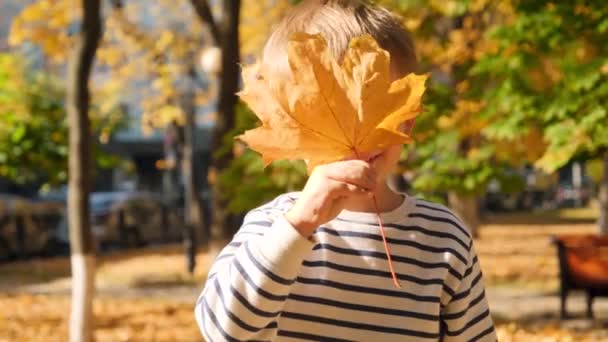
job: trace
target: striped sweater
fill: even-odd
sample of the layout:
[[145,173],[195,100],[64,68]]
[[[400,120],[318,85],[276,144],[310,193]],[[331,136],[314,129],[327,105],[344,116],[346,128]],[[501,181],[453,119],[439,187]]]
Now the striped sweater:
[[482,275],[470,233],[448,209],[440,205],[407,196],[399,207],[382,215],[393,262],[402,289],[396,288],[392,282],[375,213],[366,213],[343,210],[338,217],[318,228],[311,239],[303,238],[282,216],[296,201],[298,193],[289,193],[278,197],[271,202],[249,212],[233,240],[220,253],[210,270],[207,281],[195,307],[195,317],[206,341],[373,341],[377,342],[408,341],[497,341],[485,294]]

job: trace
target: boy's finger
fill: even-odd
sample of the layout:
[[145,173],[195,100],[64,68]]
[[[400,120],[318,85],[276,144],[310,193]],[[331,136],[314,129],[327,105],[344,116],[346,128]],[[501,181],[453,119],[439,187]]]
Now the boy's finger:
[[351,160],[346,160],[338,161],[323,165],[324,168],[328,170],[342,169],[345,168],[361,168],[370,167],[371,165],[367,162],[363,160],[355,159],[349,159]]
[[374,191],[376,183],[369,177],[355,177],[351,178],[346,176],[339,175],[335,177],[331,175],[327,175],[329,180],[350,186],[362,189],[366,191]]
[[353,161],[338,162],[324,169],[324,175],[328,178],[342,182],[350,183],[369,189],[374,189],[376,182],[376,173],[369,163],[358,160],[357,161],[353,160]]
[[355,195],[363,195],[370,194],[372,190],[353,184],[344,182],[334,181],[335,189],[335,194],[339,196],[345,196],[349,197]]

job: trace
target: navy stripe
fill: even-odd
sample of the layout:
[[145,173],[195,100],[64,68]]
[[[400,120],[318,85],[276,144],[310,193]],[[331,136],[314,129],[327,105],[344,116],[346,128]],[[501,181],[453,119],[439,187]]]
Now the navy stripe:
[[[210,309],[206,301],[204,300],[203,299],[202,304],[204,309],[207,315],[213,323],[214,324],[216,328],[225,339],[232,342],[237,342],[241,341],[231,336],[223,329],[219,323],[217,318],[214,314]],[[257,340],[250,340],[250,342],[268,342],[271,340],[263,340],[265,341]],[[211,335],[204,325],[203,329],[206,331],[207,335],[211,336]]]
[[455,291],[445,284],[444,284],[442,288],[444,292],[445,292],[451,297],[453,297],[456,293]]
[[403,291],[398,291],[361,286],[342,283],[324,279],[298,277],[296,282],[304,284],[324,286],[327,287],[361,293],[373,294],[391,297],[404,298],[422,302],[439,303],[440,299],[439,297],[427,296],[419,296]]
[[[465,250],[469,251],[469,244],[464,242],[462,239],[453,234],[440,231],[431,230],[417,225],[406,225],[390,223],[384,223],[383,226],[385,228],[393,228],[401,231],[410,232],[418,232],[430,236],[445,238],[452,240],[462,246]],[[340,218],[335,219],[339,221],[359,224],[373,226],[379,226],[379,223],[357,221]]]
[[268,208],[270,209],[265,209],[255,210],[263,214],[267,215],[268,218],[275,216],[283,212],[281,211],[276,208]]
[[[311,261],[306,260],[302,262],[302,266],[309,267],[323,267],[344,272],[380,277],[389,279],[393,278],[390,272],[374,269],[356,267],[338,264],[328,261],[323,260]],[[424,284],[416,283],[419,285],[441,285],[443,290],[451,296],[455,294],[454,290],[440,280],[434,279],[429,279],[430,284]],[[397,279],[413,282],[412,278],[419,279],[405,274],[396,273]]]
[[448,336],[456,336],[460,335],[466,331],[468,329],[477,323],[488,317],[490,313],[489,309],[486,309],[486,310],[470,321],[464,326],[460,329],[453,331],[451,331],[447,330],[446,332]]
[[223,308],[226,314],[230,319],[232,321],[237,325],[243,329],[254,333],[264,329],[272,329],[277,328],[277,321],[272,321],[264,327],[255,327],[250,325],[243,321],[238,317],[231,312],[226,304],[225,298],[220,285],[216,278],[214,282],[214,286]]
[[480,295],[471,301],[465,309],[459,312],[450,314],[446,314],[442,315],[442,319],[446,320],[450,320],[459,318],[465,315],[468,311],[471,308],[483,300],[485,296],[485,289]]
[[209,288],[208,284],[214,279],[218,272],[214,272],[213,274],[207,276],[205,283],[206,283],[201,294],[198,298],[196,304],[196,306],[200,305],[203,299],[206,295],[206,293],[209,289]]
[[[424,208],[427,209],[448,214],[453,217],[456,218],[456,215],[452,212],[446,208],[446,209],[439,207],[433,206],[437,204],[435,204],[431,202],[423,201],[426,203],[431,204],[432,205],[428,205],[417,203],[416,202],[416,207]],[[417,202],[422,200],[418,199],[417,198]]]
[[438,338],[439,334],[400,328],[375,325],[363,323],[341,320],[330,318],[298,313],[294,312],[284,311],[281,315],[281,317],[297,320],[320,323],[322,324],[342,327],[360,330],[363,330],[393,334],[397,334],[407,336],[411,336],[427,338]]
[[466,297],[470,294],[471,289],[474,288],[477,283],[481,280],[482,274],[480,271],[479,273],[474,279],[471,284],[466,290],[461,293],[452,296],[452,300],[458,300],[462,299]]
[[468,267],[463,276],[463,278],[465,278],[469,276],[472,272],[474,268],[474,267],[478,262],[478,260],[477,255],[476,255],[473,260],[473,263]]
[[[443,248],[426,245],[410,240],[406,240],[387,237],[386,239],[389,244],[400,245],[412,247],[424,251],[434,253],[442,253],[449,252],[465,264],[467,264],[467,260],[464,256],[453,249],[448,247]],[[315,232],[315,234],[320,233],[325,233],[336,236],[354,237],[370,239],[382,242],[383,240],[381,235],[375,234],[352,231],[347,231],[341,230],[339,231],[325,227],[320,227]]]
[[416,197],[413,199],[417,202],[422,202],[427,204],[430,205],[442,207],[446,207],[446,205],[445,205],[440,202],[432,201],[422,197]]
[[257,286],[255,283],[247,273],[243,267],[235,257],[234,261],[234,265],[241,275],[252,288],[260,295],[270,300],[277,301],[284,301],[288,296],[278,295],[272,294]]
[[489,328],[483,331],[469,340],[472,342],[477,341],[491,333],[495,331],[495,330],[494,326],[490,326]]
[[294,201],[294,199],[284,194],[278,196],[271,201],[251,211],[259,211],[267,214],[271,214],[279,212],[282,212],[281,208],[286,204],[292,204]]
[[439,321],[439,317],[440,316],[409,311],[387,308],[358,304],[349,303],[332,300],[324,298],[314,297],[296,294],[290,294],[288,298],[292,300],[310,303],[320,304],[334,307],[338,307],[356,311],[371,312],[402,317],[407,317],[432,321]]
[[467,238],[471,238],[470,233],[456,222],[448,218],[442,217],[438,217],[424,214],[420,213],[411,213],[407,216],[413,218],[422,218],[430,221],[448,223],[450,224],[462,232]]
[[[423,268],[438,269],[447,269],[450,274],[459,280],[462,280],[462,275],[453,269],[449,263],[442,262],[438,263],[433,263],[425,262],[415,259],[403,256],[396,255],[391,253],[392,260],[398,262],[405,263]],[[347,255],[362,256],[372,257],[380,259],[387,260],[387,255],[383,252],[349,249],[339,247],[324,243],[321,243],[314,246],[313,250],[325,249],[334,252]],[[443,284],[443,279],[423,279],[409,275],[409,279],[405,279],[422,285],[431,284]]]
[[219,272],[220,271],[216,271],[213,273],[208,273],[207,275],[206,282],[208,282],[214,279],[215,277]]
[[238,239],[244,235],[248,235],[263,236],[263,233],[258,232],[254,231],[248,231],[240,230],[235,236],[233,241],[237,239]]
[[[271,318],[277,317],[280,313],[280,311],[274,312],[270,312],[262,310],[258,308],[253,305],[230,284],[230,289],[232,296],[236,298],[241,304],[254,314],[262,317]],[[217,282],[217,279],[214,280]]]
[[204,303],[204,299],[201,299],[199,304],[198,302],[195,310],[199,310],[200,314],[200,330],[201,328],[203,334],[204,340],[207,340],[211,341],[211,336],[209,332],[206,316],[206,310],[207,312],[206,303],[205,301]]
[[226,254],[222,254],[218,256],[215,260],[215,262],[219,262],[217,261],[222,260],[226,258],[233,257],[234,255],[234,253],[224,253]]
[[241,246],[242,242],[238,241],[240,242],[231,242],[227,245],[234,248],[235,248],[235,249]]
[[[388,279],[393,278],[390,272],[374,269],[361,268],[352,266],[343,265],[323,260],[319,260],[317,261],[305,261],[301,264],[306,267],[324,267],[345,272],[372,276],[376,276]],[[432,279],[426,280],[430,284],[424,284],[416,283],[423,286],[426,285],[442,285],[443,289],[447,292],[452,295],[456,292],[443,283],[443,281],[439,279]],[[414,282],[416,281],[412,281],[413,276],[400,274],[397,273],[396,275],[398,279],[403,280]]]
[[324,336],[311,334],[307,333],[298,332],[283,330],[279,330],[277,335],[293,338],[300,339],[310,341],[344,342],[354,342],[353,340],[349,340],[343,339]]
[[250,221],[252,222],[245,221],[243,225],[243,226],[247,226],[252,225],[266,227],[271,227],[273,223],[272,221]]
[[207,287],[205,287],[202,292],[197,299],[195,306],[196,307],[200,306],[201,305],[203,300],[205,296],[206,290],[207,292]]
[[287,285],[292,285],[295,281],[295,279],[287,279],[279,276],[269,270],[257,260],[250,250],[249,243],[245,242],[245,248],[246,252],[249,258],[260,272],[261,272],[269,278],[276,282],[280,284]]
[[278,197],[282,200],[285,200],[278,206],[287,204],[289,203],[292,203],[297,199],[285,194],[281,196]]

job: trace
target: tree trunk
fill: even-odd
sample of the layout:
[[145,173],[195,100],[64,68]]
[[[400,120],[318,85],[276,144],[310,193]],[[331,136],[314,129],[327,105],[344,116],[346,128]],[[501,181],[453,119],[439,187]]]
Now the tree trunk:
[[88,82],[96,51],[102,32],[100,0],[82,0],[83,15],[82,30],[76,41],[68,66],[67,93],[66,103],[69,126],[69,191],[68,198],[69,230],[71,250],[72,284],[72,303],[69,332],[71,342],[87,342],[93,340],[92,301],[94,293],[94,277],[95,257],[93,239],[90,227],[89,212],[89,195],[91,167],[90,160],[90,128],[88,116],[89,98]]
[[599,200],[599,212],[598,226],[600,234],[608,234],[608,148],[603,154],[603,177],[600,183],[598,196]]
[[188,231],[186,245],[187,245],[188,267],[190,272],[194,272],[195,264],[196,248],[199,242],[206,244],[209,238],[204,215],[204,207],[201,195],[200,182],[201,170],[197,170],[196,155],[196,144],[195,99],[196,75],[194,67],[194,61],[192,61],[188,73],[190,80],[188,88],[182,96],[182,107],[186,115],[186,119],[184,131],[183,162],[183,170],[185,189],[185,218]]
[[477,201],[477,197],[473,195],[462,194],[454,192],[448,192],[448,199],[449,205],[455,212],[464,222],[470,230],[473,236],[474,237],[478,237],[478,229],[480,224],[479,209]]
[[[221,74],[219,99],[217,120],[214,127],[211,150],[219,151],[223,144],[224,136],[233,129],[235,121],[235,109],[238,99],[236,94],[239,84],[239,60],[240,56],[239,41],[239,20],[241,0],[225,0],[223,4],[223,19],[221,26],[222,70]],[[226,211],[227,203],[221,196],[223,192],[221,187],[216,181],[213,187],[212,205],[213,209],[213,236],[221,238],[231,235],[236,229],[231,215]],[[232,151],[228,151],[220,155],[216,154],[212,159],[211,171],[218,174],[228,167],[233,157]]]

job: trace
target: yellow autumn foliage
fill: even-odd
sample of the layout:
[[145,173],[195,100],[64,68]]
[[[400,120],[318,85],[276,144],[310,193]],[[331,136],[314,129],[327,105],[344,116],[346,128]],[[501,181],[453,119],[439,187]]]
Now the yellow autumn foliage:
[[[142,123],[149,132],[180,116],[175,109],[179,83],[186,78],[187,66],[200,52],[204,43],[209,41],[207,30],[193,10],[190,1],[160,0],[152,3],[125,1],[123,9],[117,10],[108,5],[104,14],[104,36],[96,54],[97,65],[109,68],[109,77],[97,78],[94,83],[95,93],[101,92],[105,94],[107,89],[117,87],[104,84],[120,82],[123,88],[134,82],[144,82],[153,86],[139,89],[142,94],[142,106],[145,112]],[[24,7],[19,15],[13,19],[8,42],[14,47],[26,42],[37,44],[48,59],[59,65],[64,64],[73,39],[68,34],[71,25],[81,18],[81,3],[74,0],[37,0]],[[243,55],[254,55],[259,53],[268,34],[278,20],[290,6],[288,0],[257,1],[244,0],[241,18],[242,23],[240,29]],[[216,88],[211,79],[209,90],[196,92],[196,105],[205,105]],[[105,108],[115,106],[115,102],[105,104]]]

